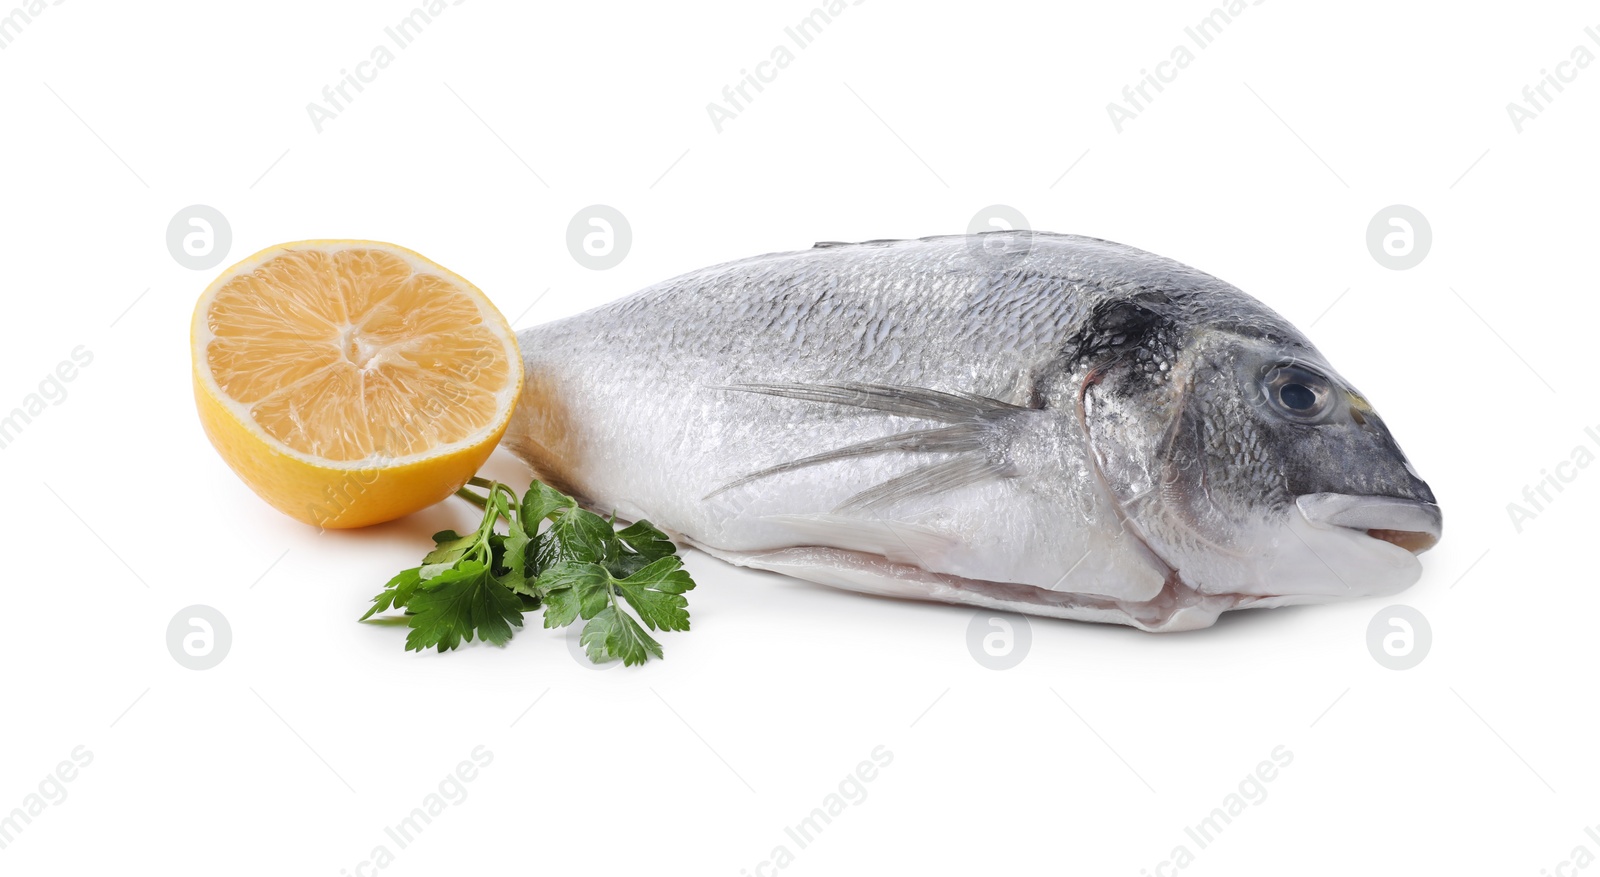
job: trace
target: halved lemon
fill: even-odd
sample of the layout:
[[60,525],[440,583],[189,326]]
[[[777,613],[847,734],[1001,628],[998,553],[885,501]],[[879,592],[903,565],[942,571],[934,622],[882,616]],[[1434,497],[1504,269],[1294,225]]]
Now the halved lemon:
[[266,249],[224,271],[200,296],[192,321],[193,380],[201,423],[210,441],[237,475],[268,503],[294,518],[320,527],[349,528],[392,520],[442,500],[462,486],[486,460],[506,428],[521,387],[522,369],[514,332],[486,296],[463,278],[410,250],[389,243],[331,240],[288,243]]

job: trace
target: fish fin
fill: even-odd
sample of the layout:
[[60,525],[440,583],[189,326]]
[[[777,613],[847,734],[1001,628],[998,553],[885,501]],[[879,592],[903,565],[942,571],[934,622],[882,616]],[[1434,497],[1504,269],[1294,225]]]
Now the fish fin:
[[1029,409],[1003,401],[975,394],[947,392],[918,387],[851,382],[829,383],[743,383],[719,386],[714,388],[761,394],[800,400],[844,405],[912,417],[955,423],[991,418],[1004,413]]
[[803,542],[821,546],[829,546],[881,556],[896,562],[926,568],[938,564],[947,552],[959,544],[959,540],[954,536],[923,525],[885,519],[869,519],[832,513],[762,516],[762,522],[778,525]]
[[985,432],[981,425],[968,423],[930,429],[904,432],[853,444],[825,452],[782,463],[749,473],[716,489],[702,499],[708,499],[727,491],[768,476],[833,461],[894,451],[929,451],[962,452],[982,450]]
[[943,492],[1012,474],[1011,464],[978,457],[960,456],[948,460],[924,466],[885,481],[851,496],[838,506],[837,511],[859,511],[876,510],[902,500],[921,495]]
[[1030,240],[1041,239],[1072,240],[1110,245],[1116,247],[1124,247],[1114,242],[1088,237],[1027,229],[995,229],[976,233],[935,235],[918,238],[886,239],[874,239],[862,241],[818,241],[813,244],[813,249],[833,249],[859,247],[876,247],[880,248],[900,245],[942,241],[967,242],[974,238],[992,235]]
[[1188,604],[1164,605],[1161,601],[1127,602],[1071,593],[1060,593],[1024,585],[961,578],[863,552],[840,548],[803,546],[761,551],[729,551],[697,544],[697,548],[714,557],[737,566],[768,571],[840,589],[882,596],[976,606],[985,610],[1125,625],[1147,631],[1171,632],[1210,627],[1222,611],[1247,606],[1277,605],[1281,602],[1301,602],[1296,598],[1269,598],[1256,603],[1240,602],[1233,596],[1203,595]]
[[827,383],[743,383],[718,387],[728,390],[845,406],[946,423],[943,427],[899,433],[772,465],[739,477],[706,495],[705,499],[770,476],[828,462],[888,452],[941,452],[962,455],[897,476],[849,497],[838,509],[857,511],[879,508],[914,496],[948,490],[1011,474],[1011,464],[994,456],[1005,443],[999,423],[1005,416],[1032,409],[977,394],[940,391],[919,387],[851,382]]

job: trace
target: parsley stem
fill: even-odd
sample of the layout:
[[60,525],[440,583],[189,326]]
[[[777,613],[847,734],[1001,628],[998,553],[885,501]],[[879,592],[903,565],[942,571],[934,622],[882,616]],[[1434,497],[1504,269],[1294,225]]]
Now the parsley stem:
[[[490,503],[494,501],[496,494],[504,494],[507,499],[505,508],[514,508],[517,503],[517,495],[512,489],[500,483],[476,477],[469,480],[469,484],[487,487],[490,494],[486,497],[471,490],[464,486],[456,491],[455,495],[468,500],[485,511],[489,510]],[[511,518],[501,513],[501,509],[496,509],[496,513],[486,519],[482,529],[487,530],[492,527],[494,521],[504,517],[510,524]]]
[[[456,491],[455,495],[467,500],[482,508],[487,509],[487,499],[463,486]],[[474,477],[473,481],[479,480]]]

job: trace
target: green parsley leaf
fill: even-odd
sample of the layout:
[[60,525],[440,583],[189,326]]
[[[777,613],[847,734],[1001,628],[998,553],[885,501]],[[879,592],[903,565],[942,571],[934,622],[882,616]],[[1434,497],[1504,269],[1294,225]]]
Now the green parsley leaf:
[[490,537],[495,560],[493,567],[495,578],[500,584],[537,603],[539,595],[532,587],[533,576],[528,575],[533,540],[524,531],[518,522],[512,521],[505,536],[495,535]]
[[676,548],[669,538],[661,531],[646,520],[640,520],[617,532],[617,537],[635,552],[651,561],[675,555]]
[[596,614],[586,625],[580,637],[580,641],[592,661],[599,663],[610,659],[621,658],[625,666],[631,666],[645,662],[651,654],[659,659],[664,656],[660,644],[648,635],[631,616],[613,606],[609,606]]
[[[433,535],[434,547],[419,566],[399,572],[373,600],[361,621],[408,624],[407,649],[449,651],[475,639],[503,646],[523,623],[524,612],[544,609],[544,628],[556,628],[587,620],[579,638],[592,661],[620,660],[630,666],[663,656],[661,646],[644,630],[689,630],[686,593],[695,586],[666,534],[644,520],[617,531],[615,522],[581,507],[577,501],[534,479],[520,501],[513,490],[497,482],[474,477],[469,483],[488,492],[484,495],[463,487],[458,493],[484,510],[478,527],[466,536],[449,529]],[[404,611],[404,616],[373,617],[390,609]]]
[[690,625],[685,592],[694,588],[695,584],[687,572],[682,569],[681,559],[675,556],[665,556],[651,563],[632,575],[615,583],[616,588],[645,624],[653,630],[688,630]]
[[546,570],[534,583],[534,588],[545,596],[546,609],[544,625],[547,629],[569,625],[579,617],[591,619],[610,602],[609,588],[613,580],[603,567],[595,563],[565,562]]
[[537,529],[538,524],[558,510],[567,509],[575,509],[579,506],[575,500],[536,480],[530,486],[522,500],[520,518],[526,528],[531,532]]
[[581,508],[573,507],[555,513],[548,529],[542,534],[536,549],[536,563],[542,569],[567,560],[590,562],[600,562],[621,553],[621,545],[613,525],[604,518]]
[[421,585],[409,598],[406,606],[411,612],[406,648],[418,652],[435,646],[441,652],[457,648],[463,639],[471,641],[475,633],[486,642],[502,646],[512,637],[513,627],[522,627],[521,601],[515,594],[496,582],[485,565],[474,561],[463,561],[459,566],[448,570]]
[[424,557],[424,564],[447,562],[452,562],[458,559],[477,542],[478,532],[463,536],[452,530],[443,530],[431,536],[437,546]]
[[394,608],[403,608],[411,594],[421,583],[420,568],[411,568],[400,572],[387,583],[384,590],[372,598],[373,605],[359,620],[365,621],[378,613]]

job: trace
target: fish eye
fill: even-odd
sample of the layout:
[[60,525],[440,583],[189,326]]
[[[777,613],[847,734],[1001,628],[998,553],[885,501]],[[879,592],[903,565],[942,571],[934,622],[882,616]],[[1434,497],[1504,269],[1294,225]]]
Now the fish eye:
[[1286,407],[1299,411],[1305,411],[1311,409],[1316,403],[1316,396],[1314,392],[1303,384],[1295,383],[1288,383],[1279,388],[1279,399]]
[[1284,364],[1272,368],[1267,374],[1263,383],[1264,394],[1274,410],[1288,419],[1307,423],[1319,421],[1332,407],[1333,395],[1331,383],[1327,378],[1298,365]]

